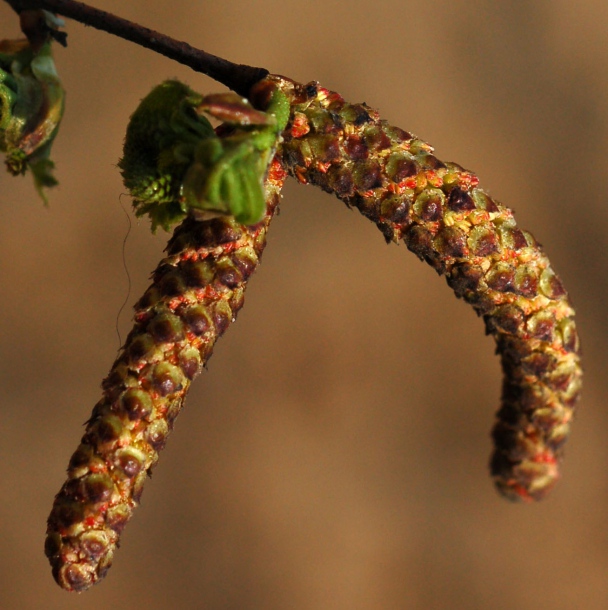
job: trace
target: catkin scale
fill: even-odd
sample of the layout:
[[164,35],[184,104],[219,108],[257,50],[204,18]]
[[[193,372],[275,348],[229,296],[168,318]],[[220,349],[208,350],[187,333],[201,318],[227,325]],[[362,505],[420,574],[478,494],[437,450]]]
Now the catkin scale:
[[542,499],[558,479],[558,467],[581,386],[580,348],[569,297],[542,249],[531,234],[518,228],[510,210],[479,188],[477,176],[454,163],[445,163],[436,158],[432,147],[413,135],[382,120],[376,111],[364,104],[349,104],[338,94],[322,88],[315,82],[302,85],[280,76],[270,76],[253,88],[252,99],[258,92],[278,86],[291,102],[291,117],[284,135],[283,158],[290,173],[302,183],[317,185],[376,223],[388,242],[403,240],[409,249],[443,275],[458,297],[466,300],[485,321],[486,332],[494,336],[504,373],[501,404],[492,434],[495,446],[489,467],[498,490],[509,499]]
[[135,306],[135,324],[110,372],[102,384],[103,397],[95,407],[79,446],[69,462],[67,480],[56,497],[48,522],[45,552],[50,561],[55,579],[63,589],[82,592],[105,576],[111,564],[120,534],[140,500],[145,480],[156,463],[182,405],[191,382],[211,355],[214,343],[234,320],[242,304],[247,281],[256,268],[265,245],[266,231],[276,209],[286,173],[278,156],[271,163],[265,183],[266,212],[262,222],[252,226],[239,225],[231,216],[201,221],[188,218],[176,228],[167,248],[167,254],[153,274],[153,283]]

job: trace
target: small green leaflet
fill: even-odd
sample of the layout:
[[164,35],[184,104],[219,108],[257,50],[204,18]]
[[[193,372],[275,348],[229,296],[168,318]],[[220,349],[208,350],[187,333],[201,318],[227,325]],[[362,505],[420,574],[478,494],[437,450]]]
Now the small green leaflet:
[[33,175],[35,187],[46,204],[47,200],[43,189],[58,184],[52,173],[54,165],[50,158],[51,147],[63,115],[65,94],[56,70],[51,51],[51,42],[46,42],[39,50],[34,51],[27,40],[2,40],[0,44],[0,151],[6,154],[5,163],[9,172],[13,175],[23,175],[29,169]]
[[[123,157],[119,163],[125,184],[134,199],[133,205],[138,216],[149,215],[154,232],[159,225],[166,230],[183,219],[188,213],[233,215],[239,223],[249,225],[261,221],[265,210],[263,180],[289,115],[289,104],[285,95],[277,90],[273,95],[266,113],[256,110],[243,98],[231,93],[202,96],[179,81],[169,80],[156,87],[141,103],[130,119],[124,144]],[[202,113],[206,113],[225,122],[219,136]]]

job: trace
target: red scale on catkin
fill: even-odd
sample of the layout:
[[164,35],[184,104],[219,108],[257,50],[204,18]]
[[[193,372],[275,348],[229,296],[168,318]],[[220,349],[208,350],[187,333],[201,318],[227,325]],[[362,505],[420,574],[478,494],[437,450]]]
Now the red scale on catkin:
[[289,172],[302,183],[318,185],[375,222],[389,242],[403,239],[410,250],[444,276],[458,297],[470,303],[485,322],[487,332],[494,336],[504,371],[502,399],[492,436],[496,445],[490,469],[498,490],[509,499],[542,499],[558,479],[558,465],[569,430],[581,385],[580,349],[570,299],[542,249],[531,234],[518,228],[511,211],[479,188],[477,176],[456,164],[443,162],[436,158],[432,147],[415,136],[380,119],[378,113],[367,105],[346,103],[340,95],[320,87],[317,82],[302,85],[280,76],[270,76],[259,86],[278,86],[291,102],[291,119],[284,133],[283,158]]
[[66,590],[83,591],[104,577],[111,564],[122,531],[140,500],[145,480],[154,466],[181,409],[190,384],[210,357],[215,343],[235,318],[242,305],[247,281],[257,266],[264,247],[267,229],[276,209],[286,172],[277,157],[270,166],[265,185],[267,212],[260,223],[246,227],[229,217],[200,221],[189,218],[176,228],[167,248],[167,256],[161,261],[153,275],[153,282],[135,307],[135,324],[103,385],[103,397],[95,407],[79,446],[69,462],[67,480],[56,497],[48,522],[45,550],[58,584]]

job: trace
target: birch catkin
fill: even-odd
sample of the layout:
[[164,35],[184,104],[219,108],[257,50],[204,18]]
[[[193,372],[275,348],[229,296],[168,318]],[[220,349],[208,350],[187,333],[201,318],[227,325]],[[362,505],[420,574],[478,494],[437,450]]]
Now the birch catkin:
[[443,163],[434,156],[432,147],[413,135],[382,121],[376,111],[364,104],[349,104],[338,94],[321,87],[315,82],[303,85],[279,76],[271,76],[254,87],[254,92],[277,86],[287,95],[292,108],[290,121],[284,133],[283,157],[289,172],[302,183],[314,184],[333,194],[377,224],[388,241],[404,240],[408,248],[446,277],[457,296],[466,300],[485,321],[486,331],[494,336],[504,372],[502,399],[493,433],[495,448],[490,467],[498,490],[509,499],[539,499],[545,496],[558,478],[558,464],[569,429],[581,385],[580,350],[570,299],[542,249],[531,234],[518,228],[512,212],[478,187],[478,177],[454,163]]
[[257,266],[265,244],[266,231],[275,211],[286,173],[279,159],[274,158],[265,181],[266,213],[261,223],[249,227],[238,224],[231,216],[199,222],[189,218],[177,227],[167,247],[167,255],[154,272],[152,284],[135,307],[135,324],[103,385],[103,397],[94,409],[81,442],[68,465],[68,478],[56,498],[48,522],[45,552],[51,563],[54,577],[60,586],[70,591],[84,591],[104,576],[111,564],[120,534],[139,502],[145,480],[154,465],[181,408],[191,382],[211,355],[214,344],[234,319],[242,305],[248,279]]

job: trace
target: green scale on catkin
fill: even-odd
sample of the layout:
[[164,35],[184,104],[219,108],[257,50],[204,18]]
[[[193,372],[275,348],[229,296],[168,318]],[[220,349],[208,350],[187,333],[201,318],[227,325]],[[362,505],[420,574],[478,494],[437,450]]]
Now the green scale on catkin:
[[189,217],[177,227],[167,247],[167,255],[154,271],[152,284],[135,307],[135,324],[103,385],[103,397],[94,409],[81,442],[68,465],[68,478],[56,498],[48,522],[45,552],[51,563],[55,580],[67,591],[84,591],[103,577],[109,568],[122,531],[139,502],[145,481],[156,462],[182,406],[190,384],[210,357],[215,343],[235,318],[242,305],[248,279],[256,268],[265,245],[266,231],[276,209],[285,173],[279,160],[275,159],[269,169],[265,184],[266,212],[261,222],[252,226],[241,225],[229,216],[201,221]]
[[289,172],[301,182],[313,184],[333,194],[377,224],[388,242],[404,240],[408,248],[446,277],[457,296],[466,300],[484,318],[487,332],[494,336],[504,371],[502,400],[493,434],[495,448],[490,467],[497,489],[509,499],[541,499],[558,479],[558,463],[570,427],[581,384],[580,348],[569,297],[542,249],[531,234],[517,227],[512,211],[478,188],[478,177],[456,164],[443,162],[436,158],[432,147],[415,136],[380,119],[376,111],[364,104],[349,104],[338,94],[322,88],[316,82],[302,85],[279,76],[271,76],[255,87],[279,87],[291,102],[291,119],[284,133],[283,158]]

